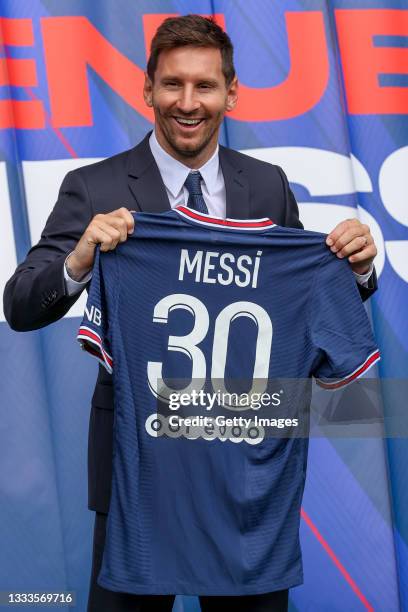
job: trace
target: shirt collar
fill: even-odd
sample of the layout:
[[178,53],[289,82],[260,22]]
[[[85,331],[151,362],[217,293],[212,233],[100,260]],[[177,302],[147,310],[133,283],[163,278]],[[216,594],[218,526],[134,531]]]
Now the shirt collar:
[[[158,167],[164,183],[166,187],[175,198],[180,192],[191,169],[174,158],[161,147],[153,130],[149,140],[151,150]],[[215,192],[219,166],[219,147],[217,143],[216,150],[212,156],[202,167],[195,169],[199,171],[205,184],[207,190],[210,196]]]

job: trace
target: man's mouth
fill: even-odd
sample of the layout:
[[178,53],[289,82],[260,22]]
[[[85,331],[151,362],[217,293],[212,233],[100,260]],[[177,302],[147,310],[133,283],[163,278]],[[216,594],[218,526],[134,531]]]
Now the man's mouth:
[[183,127],[183,128],[192,129],[196,127],[201,124],[204,119],[200,118],[193,118],[195,119],[189,118],[173,117],[173,118],[177,123],[179,125]]

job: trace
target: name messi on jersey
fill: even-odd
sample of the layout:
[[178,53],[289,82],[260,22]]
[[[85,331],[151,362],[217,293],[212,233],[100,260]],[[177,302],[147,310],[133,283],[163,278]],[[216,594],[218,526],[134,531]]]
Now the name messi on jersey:
[[237,257],[231,253],[221,253],[217,252],[200,250],[192,252],[187,249],[181,249],[180,254],[179,280],[183,281],[186,275],[193,275],[195,282],[200,282],[210,284],[217,283],[221,285],[229,285],[234,283],[239,287],[245,287],[250,286],[256,289],[258,280],[258,276],[262,251],[258,251],[255,257],[245,254],[241,255]]

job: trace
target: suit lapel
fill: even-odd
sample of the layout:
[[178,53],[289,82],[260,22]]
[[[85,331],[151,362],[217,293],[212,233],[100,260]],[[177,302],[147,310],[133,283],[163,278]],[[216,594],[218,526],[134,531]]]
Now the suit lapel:
[[226,218],[250,219],[249,187],[248,181],[240,168],[233,164],[228,151],[225,147],[220,146],[219,151],[219,157],[224,179],[226,191]]
[[128,177],[129,187],[135,198],[138,208],[143,212],[159,213],[164,212],[170,209],[170,205],[164,184],[158,168],[151,151],[149,143],[150,133],[135,147],[130,151],[128,161]]

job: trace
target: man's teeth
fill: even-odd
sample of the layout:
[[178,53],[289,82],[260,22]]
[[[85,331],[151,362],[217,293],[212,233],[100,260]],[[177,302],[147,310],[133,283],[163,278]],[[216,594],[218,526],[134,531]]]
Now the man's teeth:
[[176,121],[182,124],[189,125],[196,125],[201,122],[201,119],[184,119],[176,118]]

